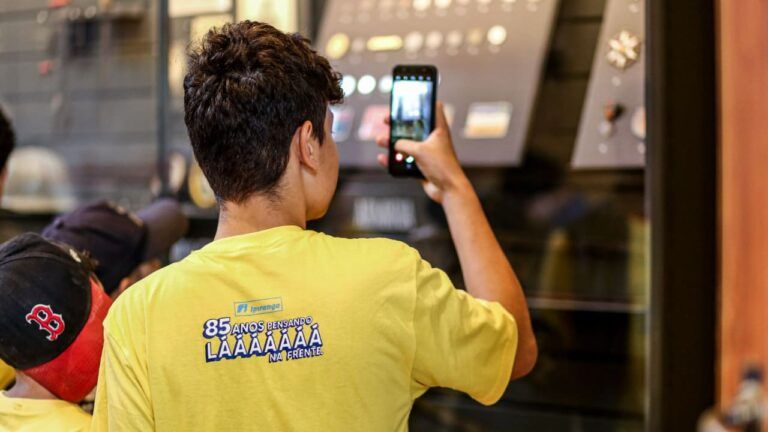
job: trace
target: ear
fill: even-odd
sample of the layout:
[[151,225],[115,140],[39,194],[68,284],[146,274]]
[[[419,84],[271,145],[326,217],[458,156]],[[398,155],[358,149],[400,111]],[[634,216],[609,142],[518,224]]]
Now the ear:
[[299,160],[301,164],[314,171],[318,169],[320,164],[319,155],[320,157],[319,140],[313,136],[313,127],[311,121],[306,121],[296,130],[295,139],[297,140]]

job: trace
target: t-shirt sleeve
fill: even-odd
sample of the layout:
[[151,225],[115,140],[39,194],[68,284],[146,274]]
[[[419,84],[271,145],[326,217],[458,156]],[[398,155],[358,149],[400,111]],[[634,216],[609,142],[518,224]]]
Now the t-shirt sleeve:
[[147,431],[154,430],[154,421],[149,394],[149,385],[147,373],[140,360],[141,356],[133,347],[133,343],[126,341],[126,336],[118,330],[113,332],[105,325],[104,344],[99,375],[92,427],[92,431]]
[[15,370],[0,360],[0,390],[3,390],[7,388],[15,378]]
[[466,393],[479,402],[486,405],[493,404],[501,398],[509,382],[514,362],[518,339],[517,327],[514,318],[500,304],[476,299],[464,291],[456,289],[443,271],[432,267],[419,257],[415,273],[416,295],[413,321],[416,347],[412,376],[415,384],[423,389],[430,387],[446,387]]

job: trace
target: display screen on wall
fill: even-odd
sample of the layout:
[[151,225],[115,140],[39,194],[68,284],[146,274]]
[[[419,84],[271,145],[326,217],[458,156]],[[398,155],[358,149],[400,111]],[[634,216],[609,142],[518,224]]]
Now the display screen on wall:
[[344,77],[342,84],[346,97],[343,116],[337,116],[342,125],[335,126],[342,166],[374,166],[379,150],[373,142],[380,123],[387,114],[392,83],[391,71],[396,64],[431,64],[437,67],[440,75],[437,96],[449,109],[455,146],[462,163],[469,166],[514,166],[520,162],[557,7],[557,0],[328,0],[315,46]]

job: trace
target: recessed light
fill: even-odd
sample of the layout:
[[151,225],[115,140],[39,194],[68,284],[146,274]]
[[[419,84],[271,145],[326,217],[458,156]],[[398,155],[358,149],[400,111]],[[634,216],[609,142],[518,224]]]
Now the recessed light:
[[388,93],[391,91],[393,80],[391,75],[385,75],[381,77],[379,81],[378,88],[381,93]]
[[359,80],[357,84],[357,88],[358,92],[364,95],[370,94],[376,87],[376,80],[373,76],[369,75],[363,75]]
[[393,51],[401,49],[403,45],[403,41],[401,37],[397,35],[384,35],[382,36],[375,36],[368,39],[366,46],[369,51],[377,52],[382,51]]
[[425,43],[427,48],[434,50],[438,49],[442,43],[443,39],[442,33],[438,31],[433,31],[428,33],[426,37]]
[[446,36],[446,44],[450,47],[457,48],[462,44],[463,36],[461,32],[457,30],[449,32]]
[[354,76],[350,75],[344,75],[341,82],[341,87],[345,97],[351,96],[355,90],[357,81]]
[[424,36],[420,32],[414,31],[405,36],[405,41],[404,45],[406,51],[411,52],[415,52],[421,49],[424,41]]
[[413,6],[414,10],[419,11],[423,11],[427,10],[430,6],[431,2],[431,0],[414,0],[413,2]]
[[496,46],[501,45],[504,43],[507,37],[507,31],[505,27],[500,25],[495,25],[488,30],[487,35],[487,39],[489,43]]
[[471,30],[470,30],[468,34],[467,35],[467,42],[471,45],[477,45],[481,44],[484,37],[484,35],[483,31],[479,28],[475,28]]
[[350,39],[348,35],[344,33],[337,33],[330,37],[325,47],[326,55],[332,60],[340,59],[342,57],[346,54],[350,46]]

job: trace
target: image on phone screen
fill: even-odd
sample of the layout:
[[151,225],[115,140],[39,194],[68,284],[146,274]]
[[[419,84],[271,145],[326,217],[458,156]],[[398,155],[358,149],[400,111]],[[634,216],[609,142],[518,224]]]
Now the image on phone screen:
[[[396,68],[393,77],[393,84],[391,97],[390,126],[390,134],[391,146],[399,139],[422,141],[426,139],[434,127],[435,71],[429,68],[410,70],[400,70]],[[416,162],[412,156],[398,152],[391,147],[390,152],[390,171],[393,175],[420,176]]]

